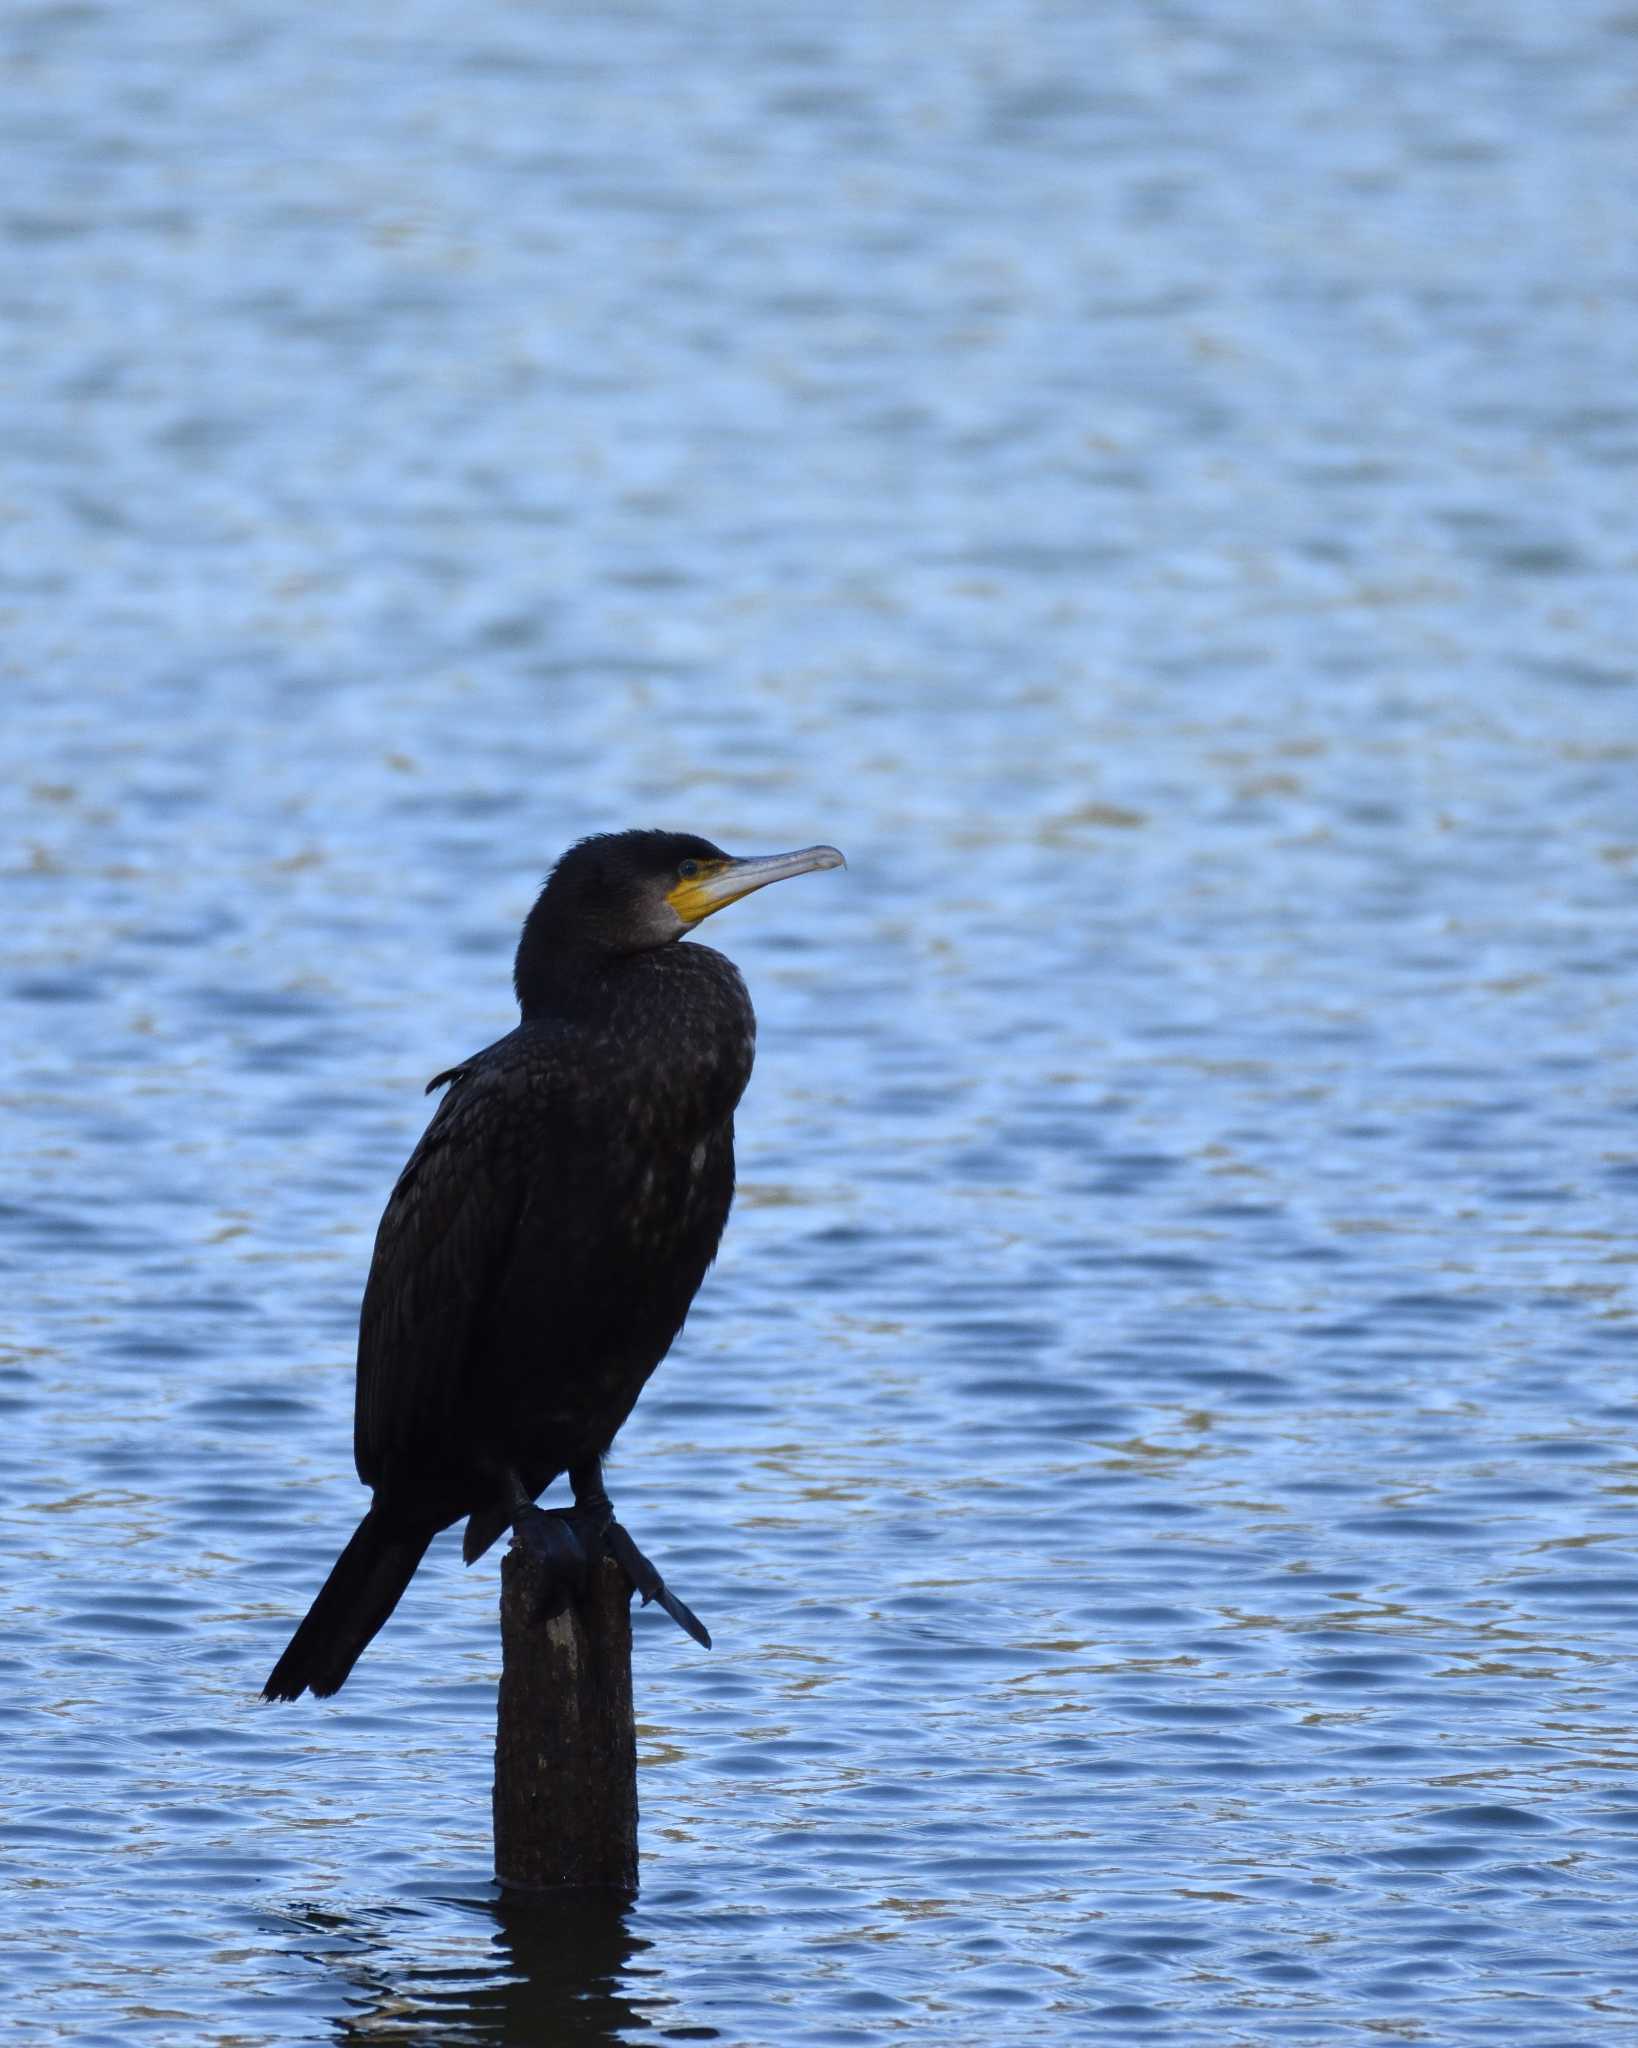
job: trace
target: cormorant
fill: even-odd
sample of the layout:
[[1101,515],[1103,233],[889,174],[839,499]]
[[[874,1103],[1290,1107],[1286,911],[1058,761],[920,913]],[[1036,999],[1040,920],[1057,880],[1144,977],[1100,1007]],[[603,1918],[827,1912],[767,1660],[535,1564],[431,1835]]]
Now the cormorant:
[[[361,1311],[355,1413],[355,1464],[374,1499],[264,1687],[269,1700],[334,1694],[397,1603],[436,1533],[465,1517],[464,1559],[475,1561],[508,1525],[548,1566],[558,1608],[601,1547],[704,1645],[709,1636],[615,1521],[601,1482],[601,1460],[679,1330],[720,1242],[734,1187],[733,1113],[751,1073],[756,1019],[739,970],[714,949],[673,943],[713,912],[770,882],[843,863],[831,846],[739,860],[694,835],[634,830],[583,839],[560,858],[523,925],[513,976],[523,1021],[505,1037],[428,1084],[448,1090],[394,1188],[379,1228]],[[576,1506],[548,1513],[535,1498],[566,1471]]]

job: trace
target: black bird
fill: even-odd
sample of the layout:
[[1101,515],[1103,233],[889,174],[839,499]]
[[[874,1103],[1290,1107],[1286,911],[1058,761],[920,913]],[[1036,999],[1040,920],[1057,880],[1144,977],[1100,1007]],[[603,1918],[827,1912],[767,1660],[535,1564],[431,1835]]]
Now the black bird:
[[[738,969],[714,949],[673,943],[717,909],[770,882],[843,863],[831,846],[741,860],[690,834],[635,830],[583,839],[560,859],[524,923],[513,976],[523,1021],[510,1034],[428,1084],[449,1089],[396,1184],[380,1224],[360,1317],[354,1460],[373,1502],[266,1683],[265,1699],[334,1694],[396,1605],[436,1533],[465,1517],[464,1559],[477,1559],[508,1525],[547,1563],[559,1608],[601,1548],[703,1644],[710,1638],[615,1520],[601,1483],[601,1460],[678,1332],[719,1244],[734,1190],[733,1114],[752,1069],[756,1018]],[[533,1502],[565,1471],[576,1506],[549,1514]]]

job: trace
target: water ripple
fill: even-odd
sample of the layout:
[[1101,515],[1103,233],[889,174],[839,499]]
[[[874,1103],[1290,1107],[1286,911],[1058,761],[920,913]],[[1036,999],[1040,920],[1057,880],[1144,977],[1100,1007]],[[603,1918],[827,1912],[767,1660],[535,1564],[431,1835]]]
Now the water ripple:
[[[1631,2039],[1633,1346],[1633,742],[1627,534],[1638,431],[1627,276],[1638,39],[1628,18],[1253,17],[962,0],[930,27],[919,10],[413,9],[409,25],[168,0],[156,10],[21,5],[0,294],[7,491],[6,1183],[4,1815],[19,2040],[841,2043],[905,2032],[944,2042]],[[543,865],[579,831],[667,821],[749,848],[825,836],[849,850],[844,888],[733,913],[763,1027],[725,1253],[610,1467],[623,1512],[714,1628],[710,1658],[638,1615],[645,1887],[637,1903],[503,1899],[488,1882],[495,1580],[446,1539],[340,1699],[273,1715],[253,1693],[352,1518],[349,1357],[375,1216],[425,1114],[421,1083],[509,1024],[509,948]]]

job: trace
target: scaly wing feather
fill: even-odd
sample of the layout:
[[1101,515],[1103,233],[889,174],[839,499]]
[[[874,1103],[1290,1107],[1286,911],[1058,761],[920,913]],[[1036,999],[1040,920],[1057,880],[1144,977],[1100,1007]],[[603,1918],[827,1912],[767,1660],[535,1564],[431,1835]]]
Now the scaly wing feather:
[[455,1072],[448,1092],[396,1184],[381,1220],[361,1312],[355,1420],[355,1462],[365,1484],[390,1488],[397,1474],[413,1480],[437,1471],[451,1442],[461,1440],[460,1411],[482,1316],[503,1275],[524,1206],[528,1163],[519,1140],[518,1093],[528,1075],[514,1062],[479,1057]]

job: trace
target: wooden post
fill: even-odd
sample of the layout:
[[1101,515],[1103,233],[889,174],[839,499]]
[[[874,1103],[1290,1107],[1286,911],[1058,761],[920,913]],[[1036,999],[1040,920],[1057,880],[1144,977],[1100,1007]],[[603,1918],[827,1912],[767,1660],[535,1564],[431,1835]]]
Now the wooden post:
[[499,1691],[494,1798],[495,1868],[501,1884],[517,1888],[598,1887],[633,1893],[637,1890],[636,1748],[631,1676],[630,1583],[617,1565],[604,1558],[594,1568],[588,1597],[547,1622],[532,1619],[540,1594],[540,1566],[514,1544],[502,1562],[501,1620],[503,1665]]

